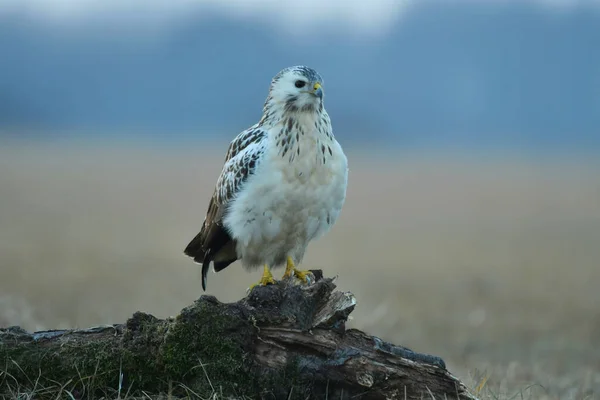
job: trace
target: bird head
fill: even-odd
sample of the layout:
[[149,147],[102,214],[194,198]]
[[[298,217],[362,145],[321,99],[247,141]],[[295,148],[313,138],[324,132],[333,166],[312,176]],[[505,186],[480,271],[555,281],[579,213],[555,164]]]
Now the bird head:
[[282,70],[272,79],[269,95],[272,101],[278,104],[283,105],[286,111],[299,112],[311,112],[320,109],[322,106],[324,94],[323,87],[323,81],[318,72],[311,68],[304,66],[294,66]]

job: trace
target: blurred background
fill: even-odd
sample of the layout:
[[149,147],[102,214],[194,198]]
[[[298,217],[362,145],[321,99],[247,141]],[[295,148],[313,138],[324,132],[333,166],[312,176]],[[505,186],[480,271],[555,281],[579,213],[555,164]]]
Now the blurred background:
[[[200,228],[230,139],[259,119],[271,78],[283,67],[305,63],[323,75],[326,101],[336,136],[349,156],[350,172],[347,202],[337,225],[323,238],[309,247],[303,266],[323,269],[328,276],[338,276],[338,288],[353,292],[359,300],[350,325],[411,349],[444,357],[451,372],[472,385],[489,376],[483,392],[492,398],[600,399],[600,2],[592,0],[453,0],[357,1],[185,0],[174,2],[154,0],[0,0],[0,326],[19,325],[29,330],[79,327],[122,322],[138,309],[162,317],[173,315],[202,295],[200,267],[181,253]],[[238,301],[261,274],[244,272],[237,262],[219,274],[209,274],[207,292],[224,301]]]

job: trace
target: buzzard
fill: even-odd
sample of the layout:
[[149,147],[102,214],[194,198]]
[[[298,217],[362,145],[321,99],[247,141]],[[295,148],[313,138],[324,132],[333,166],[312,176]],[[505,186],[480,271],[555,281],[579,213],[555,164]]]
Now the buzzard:
[[211,261],[215,272],[219,272],[238,259],[247,271],[264,266],[264,271],[258,286],[276,283],[270,269],[287,265],[283,279],[296,277],[305,283],[309,282],[309,272],[296,269],[302,261],[309,242],[322,236],[334,225],[345,202],[348,174],[347,158],[333,134],[330,118],[325,109],[323,81],[318,72],[306,66],[294,66],[282,70],[272,79],[260,121],[242,132],[230,143],[221,172],[200,231],[186,247],[183,253],[202,265],[202,288],[206,290],[207,273]]

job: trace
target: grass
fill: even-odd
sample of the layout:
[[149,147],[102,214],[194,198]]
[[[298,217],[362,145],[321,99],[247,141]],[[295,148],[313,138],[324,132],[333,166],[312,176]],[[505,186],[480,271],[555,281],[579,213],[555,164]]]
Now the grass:
[[[474,388],[479,386],[482,399],[600,399],[600,291],[596,290],[600,277],[600,168],[573,157],[548,160],[506,156],[484,161],[475,158],[413,153],[387,165],[364,153],[352,152],[348,199],[339,222],[330,233],[310,246],[303,266],[324,269],[327,276],[338,275],[338,287],[353,292],[359,301],[350,325],[397,344],[443,357],[452,373]],[[183,150],[163,150],[77,146],[67,147],[32,144],[0,145],[0,326],[19,325],[28,330],[90,326],[123,321],[139,310],[163,317],[174,315],[202,294],[199,267],[181,254],[183,248],[200,227],[224,153],[224,147]],[[244,297],[247,286],[258,279],[260,272],[246,273],[236,264],[217,274],[209,274],[208,292],[226,302]],[[37,380],[31,375],[31,388],[14,387],[9,376],[0,375],[0,380],[11,387],[16,398],[28,398]],[[69,382],[57,382],[55,387],[34,389],[62,391],[69,398]],[[121,393],[106,393],[111,398],[128,395],[125,387]]]

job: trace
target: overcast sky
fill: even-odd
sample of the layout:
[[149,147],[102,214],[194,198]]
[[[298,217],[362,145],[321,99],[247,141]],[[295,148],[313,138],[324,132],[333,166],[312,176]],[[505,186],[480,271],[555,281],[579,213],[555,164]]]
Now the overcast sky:
[[180,21],[191,13],[214,12],[233,18],[255,19],[294,31],[312,27],[325,27],[330,29],[349,28],[356,31],[376,33],[384,31],[392,24],[397,23],[410,9],[412,5],[426,1],[433,2],[509,3],[530,2],[552,11],[568,11],[583,5],[600,5],[600,0],[324,0],[294,0],[287,2],[279,0],[94,0],[0,0],[0,16],[6,18],[18,15],[33,18],[38,21],[61,26],[82,27],[94,22],[104,24],[109,21],[113,26],[124,25],[129,30],[167,27]]

